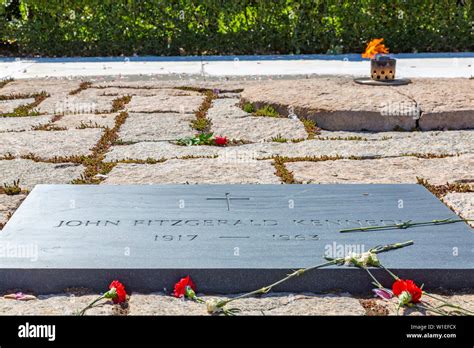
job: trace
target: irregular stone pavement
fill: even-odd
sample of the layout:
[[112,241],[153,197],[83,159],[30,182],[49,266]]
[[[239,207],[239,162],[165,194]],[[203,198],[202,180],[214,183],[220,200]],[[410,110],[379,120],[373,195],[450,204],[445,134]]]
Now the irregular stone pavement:
[[[474,219],[474,131],[462,128],[474,128],[473,80],[463,79],[416,80],[409,86],[385,89],[354,85],[351,80],[340,77],[290,81],[187,81],[131,80],[123,79],[82,84],[80,80],[27,80],[8,82],[0,91],[0,96],[17,95],[0,103],[0,185],[20,180],[21,195],[9,196],[0,191],[0,229],[34,185],[50,183],[139,184],[166,183],[196,184],[207,183],[253,183],[257,184],[300,183],[416,183],[423,178],[436,190],[440,199],[463,218]],[[394,315],[394,307],[387,302],[370,298],[357,298],[344,293],[322,295],[277,293],[235,302],[245,315],[307,314],[311,315]],[[188,301],[181,301],[166,294],[133,294],[126,309],[107,304],[91,310],[89,314],[105,315],[206,314],[202,305]],[[92,299],[95,295],[66,292],[59,295],[41,295],[37,301],[24,302],[0,298],[0,314],[72,314]],[[179,146],[172,141],[198,133],[190,124],[201,111],[210,120],[210,131],[235,141],[231,146]],[[255,116],[242,110],[242,105],[249,101],[256,107],[271,105],[284,116],[280,117]],[[32,115],[24,117],[1,117],[35,101],[33,95],[46,91],[48,97],[30,110]],[[454,301],[473,307],[474,297],[471,291],[446,295]],[[302,121],[305,117],[315,120],[322,129],[313,135]],[[403,115],[393,115],[394,110],[401,112],[421,111],[419,120]],[[206,107],[206,89],[213,90],[218,96]],[[409,130],[417,126],[427,131],[394,131],[395,126]],[[294,114],[301,119],[288,119],[287,114]],[[424,314],[407,310],[407,315]],[[372,125],[372,132],[363,131]]]

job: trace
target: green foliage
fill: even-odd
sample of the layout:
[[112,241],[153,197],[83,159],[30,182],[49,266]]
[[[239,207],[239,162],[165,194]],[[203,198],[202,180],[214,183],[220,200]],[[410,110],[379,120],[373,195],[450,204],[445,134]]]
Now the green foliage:
[[288,142],[288,139],[284,137],[280,134],[279,133],[276,137],[272,137],[271,140],[274,142],[284,143]]
[[19,179],[15,181],[14,180],[12,185],[5,183],[3,185],[2,191],[7,195],[17,195],[21,193],[21,188],[19,184],[20,184],[20,180]]
[[213,135],[213,133],[202,133],[192,137],[180,138],[175,142],[179,145],[189,146],[198,145],[214,145],[215,141]]
[[280,117],[279,113],[271,106],[267,105],[265,105],[265,106],[256,110],[254,114],[255,116],[274,117]]
[[211,124],[211,122],[209,119],[200,117],[202,118],[198,118],[191,121],[191,127],[196,130],[201,132],[205,132],[206,131],[210,128]]
[[442,0],[392,0],[388,1],[372,0],[229,0],[146,0],[0,0],[0,42],[25,55],[74,56],[151,54],[158,55],[200,54],[329,53],[361,52],[370,38],[383,37],[391,52],[436,51],[472,51],[474,47],[472,32],[474,6],[472,1]]
[[243,110],[244,111],[248,113],[253,113],[255,111],[254,106],[250,103],[245,103],[242,108]]

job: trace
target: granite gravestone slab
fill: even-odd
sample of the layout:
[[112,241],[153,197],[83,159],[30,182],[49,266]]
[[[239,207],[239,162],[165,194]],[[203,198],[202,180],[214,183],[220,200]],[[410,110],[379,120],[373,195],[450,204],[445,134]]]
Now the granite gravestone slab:
[[[256,289],[280,278],[292,270],[321,263],[324,255],[343,256],[349,251],[363,252],[377,245],[413,240],[415,245],[379,255],[383,264],[403,277],[413,278],[429,287],[461,288],[472,287],[474,276],[474,230],[464,223],[367,232],[339,233],[344,228],[390,224],[411,220],[420,221],[458,217],[423,187],[418,185],[163,185],[138,186],[37,185],[0,233],[0,289],[32,289],[40,293],[59,292],[68,287],[77,286],[103,290],[112,279],[121,279],[131,290],[148,292],[170,289],[181,276],[190,275],[199,285],[199,291],[210,293],[234,293]],[[355,293],[371,289],[369,276],[362,270],[345,267],[331,267],[310,272],[275,289],[279,291],[323,291],[338,289]],[[387,274],[377,269],[375,273],[390,284]]]

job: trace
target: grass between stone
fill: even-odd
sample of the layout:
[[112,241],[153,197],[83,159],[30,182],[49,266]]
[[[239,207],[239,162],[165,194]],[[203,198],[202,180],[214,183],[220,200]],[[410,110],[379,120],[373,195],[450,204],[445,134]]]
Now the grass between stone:
[[303,124],[306,131],[308,135],[307,139],[309,140],[314,139],[317,134],[319,134],[320,130],[314,121],[309,119],[302,119],[301,121]]
[[256,110],[253,113],[254,116],[269,117],[273,117],[277,118],[282,116],[270,105],[266,105]]
[[[96,145],[91,149],[92,153],[83,164],[86,166],[85,172],[77,179],[72,181],[73,184],[98,184],[105,178],[100,176],[106,175],[115,167],[116,163],[108,162],[104,162],[105,154],[116,140],[118,139],[118,132],[128,116],[128,112],[121,112],[115,119],[115,126],[111,129],[106,127],[102,136]],[[124,100],[123,108],[131,99],[131,97]]]
[[471,185],[462,183],[447,183],[443,185],[434,185],[429,183],[427,179],[417,177],[417,183],[424,186],[426,188],[433,194],[440,198],[444,197],[447,194],[451,192],[457,192],[461,193],[474,192],[474,188]]
[[21,94],[5,96],[0,96],[0,100],[8,100],[21,99],[34,98],[34,100],[31,104],[23,105],[16,107],[13,112],[0,114],[0,117],[20,117],[37,116],[41,114],[33,109],[36,107],[50,95],[44,91],[42,92],[33,94],[29,94],[21,95]]
[[192,91],[204,94],[211,92],[215,94],[214,92],[217,90],[219,94],[220,93],[240,93],[244,90],[243,89],[212,89],[203,87],[183,86],[180,86],[176,87],[171,87],[174,89],[186,91]]
[[13,195],[17,195],[23,192],[23,191],[20,186],[20,181],[19,179],[12,182],[14,183],[11,184],[3,183],[3,187],[0,187],[0,194]]
[[[324,141],[329,140],[333,140],[350,141],[368,141],[368,139],[364,137],[358,136],[357,136],[339,137],[341,136],[337,137],[318,137],[315,139]],[[388,139],[384,139],[382,140],[386,140]]]
[[50,122],[51,123],[42,124],[34,126],[32,126],[31,130],[38,131],[63,131],[67,130],[67,128],[54,125],[54,123]]
[[6,78],[8,79],[4,79],[0,81],[0,89],[4,87],[9,83],[14,81],[14,79],[12,78]]
[[96,122],[88,121],[90,122],[86,123],[83,121],[81,121],[80,125],[75,128],[79,130],[86,129],[104,129],[107,127],[100,125]]
[[128,95],[113,99],[111,113],[117,112],[124,109],[126,104],[128,104],[131,100],[132,96]]
[[414,157],[422,159],[432,159],[439,158],[456,157],[460,155],[458,154],[441,154],[427,153],[423,154],[419,153],[404,153],[406,154],[401,154],[402,157]]
[[16,158],[13,154],[9,152],[9,153],[6,154],[2,156],[0,156],[0,160],[14,160]]
[[201,133],[209,133],[211,128],[212,122],[207,116],[208,111],[212,105],[212,101],[218,97],[214,92],[210,90],[205,90],[205,96],[204,100],[198,110],[196,111],[194,120],[192,120],[190,126],[194,129]]
[[92,82],[86,81],[87,82],[82,82],[78,88],[69,92],[69,95],[75,95],[81,92],[82,91],[87,89],[91,87],[92,86]]
[[108,162],[111,163],[115,163],[113,164],[120,163],[124,163],[143,164],[154,164],[166,162],[167,160],[166,158],[156,159],[149,157],[144,160],[138,159],[134,159],[126,158],[128,159],[119,160],[112,162]]
[[283,183],[288,184],[299,184],[294,177],[293,173],[288,170],[285,165],[286,162],[285,162],[284,158],[280,157],[275,157],[272,164],[274,165],[276,172],[275,170],[275,175],[279,177]]

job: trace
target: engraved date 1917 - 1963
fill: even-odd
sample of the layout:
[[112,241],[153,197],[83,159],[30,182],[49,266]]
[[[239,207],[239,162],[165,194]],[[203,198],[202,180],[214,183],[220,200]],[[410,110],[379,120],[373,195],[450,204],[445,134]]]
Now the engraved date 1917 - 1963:
[[172,235],[166,234],[168,235],[157,235],[159,234],[155,235],[155,241],[167,241],[165,242],[174,241],[192,241],[194,240],[199,236],[195,234],[181,235]]
[[290,240],[297,241],[311,241],[319,240],[319,236],[316,234],[296,234],[298,235],[281,234],[277,235],[277,234],[272,235],[272,236],[274,240],[283,241],[292,241]]
[[[315,241],[319,240],[319,236],[315,234],[299,234],[295,235],[285,234],[275,234],[271,235],[272,240],[281,241]],[[166,235],[156,234],[154,240],[158,242],[161,241],[167,242],[178,241],[193,241],[199,238],[197,234],[178,235],[164,234]],[[245,239],[250,238],[250,236],[221,236],[218,238],[227,239],[240,239],[244,238]]]

